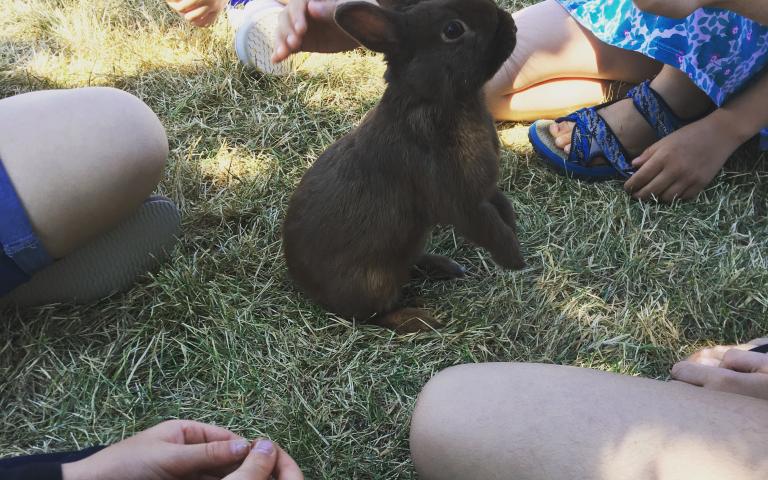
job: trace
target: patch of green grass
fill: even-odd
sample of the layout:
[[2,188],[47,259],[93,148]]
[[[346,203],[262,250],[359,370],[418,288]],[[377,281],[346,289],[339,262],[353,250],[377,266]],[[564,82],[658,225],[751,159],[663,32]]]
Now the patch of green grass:
[[[55,307],[3,312],[0,327],[0,456],[110,442],[172,416],[217,423],[247,436],[269,435],[288,447],[311,478],[413,478],[407,440],[410,413],[421,386],[439,369],[465,362],[504,361],[556,362],[664,379],[672,362],[699,345],[748,339],[768,332],[768,229],[765,163],[752,154],[720,176],[696,203],[667,206],[633,202],[614,184],[594,185],[565,180],[540,167],[524,144],[504,149],[501,185],[516,207],[529,268],[507,273],[494,267],[487,254],[441,228],[431,246],[470,267],[467,279],[448,283],[419,282],[413,285],[448,326],[437,333],[402,337],[335,318],[301,296],[287,278],[278,234],[288,198],[307,167],[325,148],[355,125],[383,91],[381,59],[365,53],[336,56],[334,64],[284,80],[259,77],[240,68],[230,47],[231,33],[223,20],[210,30],[194,30],[182,24],[159,0],[9,0],[0,19],[0,97],[41,88],[110,84],[137,94],[159,114],[167,128],[173,152],[160,190],[182,205],[185,237],[169,265],[130,292],[88,307]],[[530,2],[506,2],[517,9]],[[522,127],[500,127],[518,133]]]

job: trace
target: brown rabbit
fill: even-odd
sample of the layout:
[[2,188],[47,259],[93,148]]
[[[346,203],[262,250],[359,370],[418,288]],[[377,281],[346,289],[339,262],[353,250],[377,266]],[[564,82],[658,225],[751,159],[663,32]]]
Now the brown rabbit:
[[515,230],[515,215],[507,198],[498,190],[499,138],[485,103],[482,88],[514,50],[516,30],[512,17],[489,0],[382,0],[383,8],[367,2],[342,3],[334,16],[340,27],[368,48],[385,54],[388,86],[379,105],[370,112],[355,130],[332,145],[310,168],[291,199],[283,230],[285,255],[291,277],[312,299],[339,315],[406,332],[428,329],[440,325],[426,310],[401,306],[401,290],[413,265],[428,274],[445,279],[463,276],[464,268],[448,258],[423,253],[426,242],[435,224],[452,225],[463,236],[489,251],[498,265],[519,270],[524,264]]

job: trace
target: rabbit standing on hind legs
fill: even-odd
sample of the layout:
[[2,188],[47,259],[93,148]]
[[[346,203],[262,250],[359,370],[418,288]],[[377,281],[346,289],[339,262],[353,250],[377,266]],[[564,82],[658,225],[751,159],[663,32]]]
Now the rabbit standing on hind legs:
[[401,306],[401,290],[413,265],[438,278],[462,277],[464,269],[448,258],[423,253],[431,229],[438,224],[451,225],[463,236],[489,251],[497,265],[518,270],[524,266],[516,233],[515,216],[509,201],[497,188],[499,164],[499,139],[482,93],[483,85],[494,75],[514,50],[516,30],[512,17],[489,0],[381,0],[382,7],[362,2],[344,3],[337,8],[335,18],[340,27],[366,47],[384,54],[388,65],[385,77],[388,85],[382,99],[355,130],[332,145],[306,173],[291,200],[283,230],[285,255],[290,276],[309,297],[338,315],[406,332],[426,330],[440,325],[426,310]]

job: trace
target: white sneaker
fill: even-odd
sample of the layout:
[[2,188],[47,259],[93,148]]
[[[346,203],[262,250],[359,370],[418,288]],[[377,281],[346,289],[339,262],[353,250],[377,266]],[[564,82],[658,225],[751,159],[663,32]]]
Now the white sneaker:
[[236,28],[234,43],[237,56],[244,65],[254,68],[262,73],[279,76],[285,76],[297,70],[309,55],[301,53],[295,54],[278,64],[272,64],[271,58],[275,50],[278,19],[284,5],[275,0],[252,0],[240,11],[233,9],[230,14],[230,20]]

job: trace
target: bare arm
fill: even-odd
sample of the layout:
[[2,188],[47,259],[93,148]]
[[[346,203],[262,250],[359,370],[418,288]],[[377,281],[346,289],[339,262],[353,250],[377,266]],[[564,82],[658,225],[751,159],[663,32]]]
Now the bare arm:
[[720,8],[732,11],[764,25],[768,25],[768,0],[634,0],[635,5],[641,10],[658,15],[674,18],[683,18],[689,15],[698,8],[707,7]]
[[728,128],[731,134],[739,141],[739,145],[750,139],[768,125],[768,70],[764,70],[759,79],[740,94],[733,97],[730,101],[710,115],[716,121],[724,128]]
[[688,125],[655,143],[632,162],[637,171],[625,184],[625,190],[638,199],[647,199],[655,197],[668,202],[676,198],[685,199],[695,198],[714,178],[734,151],[768,124],[768,70],[754,83],[723,106],[704,118]]
[[763,25],[768,25],[768,0],[709,0],[709,7],[726,9],[732,11],[757,22]]

